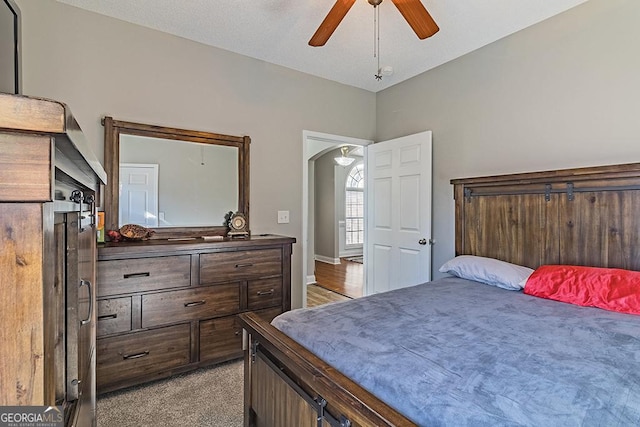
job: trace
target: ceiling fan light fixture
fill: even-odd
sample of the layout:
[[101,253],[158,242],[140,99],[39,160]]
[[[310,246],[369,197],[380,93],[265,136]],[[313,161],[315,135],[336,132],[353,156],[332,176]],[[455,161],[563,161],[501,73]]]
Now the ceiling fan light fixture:
[[348,166],[356,160],[354,158],[344,157],[337,157],[334,159],[338,165],[343,166]]
[[337,164],[341,166],[348,166],[354,162],[355,158],[347,156],[348,152],[348,148],[347,146],[343,146],[342,148],[341,146],[341,156],[335,157],[334,159]]

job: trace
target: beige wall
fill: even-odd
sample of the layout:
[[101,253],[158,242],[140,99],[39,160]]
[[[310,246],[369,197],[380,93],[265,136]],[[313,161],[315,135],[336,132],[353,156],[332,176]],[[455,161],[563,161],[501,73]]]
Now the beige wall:
[[433,130],[434,212],[434,273],[454,252],[453,198],[449,180],[453,178],[640,161],[640,24],[640,0],[591,0],[582,5],[379,93],[377,97],[377,140],[384,140],[424,130]]
[[339,257],[338,252],[337,217],[336,219],[337,210],[335,190],[336,183],[335,176],[335,170],[337,166],[333,159],[340,150],[334,150],[326,153],[315,160],[314,171],[315,176],[314,183],[314,200],[315,213],[314,217],[315,233],[315,255],[330,259],[334,259]]
[[[371,139],[375,131],[375,94],[134,25],[48,0],[17,0],[23,18],[23,90],[25,94],[56,99],[67,103],[85,132],[98,158],[103,160],[103,130],[100,124],[101,116],[110,115],[116,119],[209,131],[226,134],[251,136],[251,232],[289,235],[298,238],[293,253],[293,279],[292,302],[296,307],[301,305],[301,287],[302,135],[304,129],[355,137]],[[290,210],[290,224],[277,224],[277,210]]]

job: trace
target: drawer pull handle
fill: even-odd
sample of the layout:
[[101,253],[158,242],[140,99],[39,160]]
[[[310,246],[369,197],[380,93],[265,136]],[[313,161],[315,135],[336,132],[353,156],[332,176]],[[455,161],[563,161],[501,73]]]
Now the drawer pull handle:
[[103,320],[107,320],[116,319],[117,317],[117,312],[116,314],[112,314],[106,315],[98,316],[97,320],[99,321]]
[[184,307],[191,307],[203,305],[207,302],[204,300],[199,301],[186,303],[185,302]]
[[123,359],[126,360],[136,359],[139,358],[147,356],[151,352],[147,351],[143,351],[143,352],[130,355],[123,355]]
[[134,278],[143,277],[149,277],[151,273],[147,272],[143,272],[141,273],[136,273],[124,274],[124,279]]
[[236,263],[235,268],[241,268],[252,267],[253,265],[253,263],[246,263],[242,264],[237,264]]
[[257,294],[258,296],[262,296],[271,295],[274,293],[274,289],[270,289],[269,291],[258,291]]

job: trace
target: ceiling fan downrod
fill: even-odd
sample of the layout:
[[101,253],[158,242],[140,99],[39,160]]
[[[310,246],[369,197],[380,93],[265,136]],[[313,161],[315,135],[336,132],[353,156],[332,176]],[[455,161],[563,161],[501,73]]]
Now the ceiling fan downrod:
[[[374,58],[377,58],[377,67],[376,72],[374,76],[376,80],[381,81],[382,79],[382,75],[380,71],[380,47],[379,14],[379,10],[377,7],[383,0],[368,0],[374,7]],[[373,3],[376,2],[376,4]]]

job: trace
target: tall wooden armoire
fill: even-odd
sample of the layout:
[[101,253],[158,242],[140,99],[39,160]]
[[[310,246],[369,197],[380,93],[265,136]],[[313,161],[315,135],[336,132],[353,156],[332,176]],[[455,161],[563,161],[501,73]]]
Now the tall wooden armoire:
[[107,181],[105,172],[88,145],[77,123],[66,105],[54,101],[0,93],[0,406],[63,406],[65,425],[95,426],[95,389],[96,203],[101,185]]

